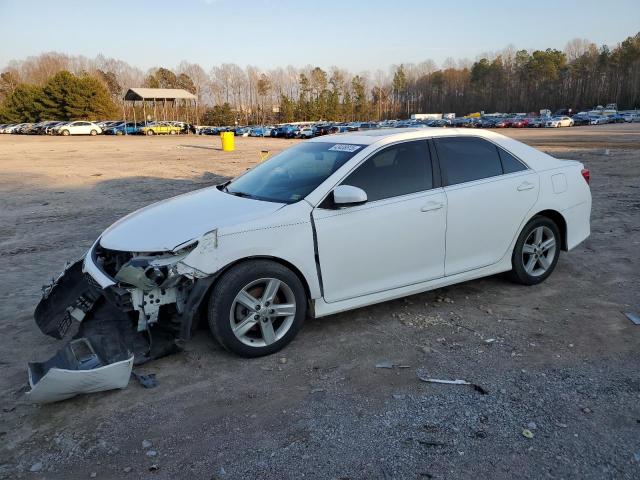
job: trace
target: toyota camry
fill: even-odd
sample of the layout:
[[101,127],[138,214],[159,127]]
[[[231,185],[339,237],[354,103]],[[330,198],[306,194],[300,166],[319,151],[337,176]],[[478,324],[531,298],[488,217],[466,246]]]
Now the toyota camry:
[[179,349],[201,319],[207,323],[215,339],[227,350],[249,358],[278,352],[296,336],[307,316],[321,317],[502,272],[521,285],[537,285],[552,274],[562,251],[571,250],[589,236],[591,201],[588,170],[578,161],[556,159],[516,140],[484,130],[427,128],[374,130],[326,136],[299,143],[228,182],[162,201],[128,215],[104,231],[84,256],[48,285],[36,310],[35,319],[42,331],[59,339],[73,329],[75,336],[51,361],[29,364],[30,394],[34,401],[55,401],[78,393],[126,386],[133,365]]

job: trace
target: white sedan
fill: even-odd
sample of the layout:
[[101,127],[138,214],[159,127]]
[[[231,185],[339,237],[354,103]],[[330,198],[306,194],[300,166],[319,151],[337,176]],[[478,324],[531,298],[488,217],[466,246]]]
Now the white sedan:
[[[253,357],[274,353],[293,340],[307,316],[320,317],[503,272],[522,285],[535,285],[547,279],[556,266],[561,250],[570,251],[590,235],[591,198],[588,171],[576,160],[559,160],[515,140],[486,130],[429,129],[375,130],[319,137],[293,146],[229,182],[171,198],[130,214],[104,231],[85,256],[48,287],[36,311],[36,321],[44,332],[61,339],[73,323],[81,322],[78,335],[86,344],[64,347],[95,353],[102,376],[112,368],[112,378],[81,378],[71,352],[47,363],[30,364],[32,398],[43,401],[65,398],[76,393],[126,385],[127,365],[161,356],[190,337],[195,320],[202,315],[220,345],[242,356]],[[47,380],[47,371],[57,365],[58,378]],[[60,370],[75,374],[62,383]]]
[[545,127],[555,128],[564,127],[570,127],[574,125],[574,120],[569,117],[562,116],[560,117],[554,117],[549,120],[545,123]]
[[95,123],[86,121],[75,121],[62,125],[57,128],[57,133],[64,136],[75,135],[89,135],[94,136],[102,133],[101,127]]

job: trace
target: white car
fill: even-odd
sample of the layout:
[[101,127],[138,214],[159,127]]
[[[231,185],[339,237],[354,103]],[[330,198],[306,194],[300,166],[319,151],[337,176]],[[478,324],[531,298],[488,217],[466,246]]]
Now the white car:
[[[221,346],[242,356],[253,357],[275,353],[295,337],[307,316],[321,317],[502,272],[510,272],[511,279],[528,286],[543,282],[555,269],[561,250],[571,250],[590,235],[591,190],[589,189],[589,172],[576,160],[559,160],[513,139],[484,130],[438,128],[374,130],[314,138],[291,147],[229,182],[170,198],[128,215],[105,230],[81,260],[72,265],[46,291],[36,310],[36,323],[46,333],[61,339],[73,323],[80,321],[78,336],[85,344],[67,346],[67,354],[47,363],[30,364],[31,398],[47,402],[85,391],[125,386],[134,357],[138,363],[166,353],[190,337],[195,319],[201,314]],[[94,349],[102,367],[100,382],[86,372],[85,378],[69,349],[78,348],[90,359]],[[46,379],[52,366],[56,366],[57,377]]]
[[301,138],[305,138],[308,139],[313,137],[314,135],[314,130],[310,127],[305,127],[301,128],[298,136]]
[[94,136],[102,133],[101,127],[96,124],[92,122],[84,121],[74,121],[63,125],[57,128],[57,133],[64,136],[73,135],[89,135]]
[[554,117],[549,120],[545,123],[545,127],[557,128],[560,127],[570,127],[574,125],[574,120],[569,117],[563,116],[561,117]]

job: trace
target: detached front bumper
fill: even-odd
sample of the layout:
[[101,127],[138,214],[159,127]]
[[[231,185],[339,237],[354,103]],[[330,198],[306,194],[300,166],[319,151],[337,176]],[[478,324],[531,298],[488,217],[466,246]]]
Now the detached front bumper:
[[138,318],[135,310],[122,307],[129,299],[129,293],[112,282],[106,282],[90,267],[95,265],[93,261],[84,262],[86,273],[82,271],[84,261],[80,260],[68,266],[62,274],[43,290],[43,296],[34,313],[35,321],[43,333],[61,340],[72,328],[73,324],[79,322],[77,332],[68,343],[47,361],[28,363],[28,376],[31,389],[27,394],[28,399],[37,403],[48,403],[66,399],[78,394],[95,392],[126,387],[134,364],[139,364],[179,351],[181,331],[180,324],[173,321],[161,322],[143,331],[138,331]]

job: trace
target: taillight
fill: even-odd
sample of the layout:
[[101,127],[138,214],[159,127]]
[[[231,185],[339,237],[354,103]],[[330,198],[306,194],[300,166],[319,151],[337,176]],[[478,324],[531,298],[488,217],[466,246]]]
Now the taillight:
[[587,169],[582,169],[581,172],[582,175],[587,184],[590,184],[590,171]]

